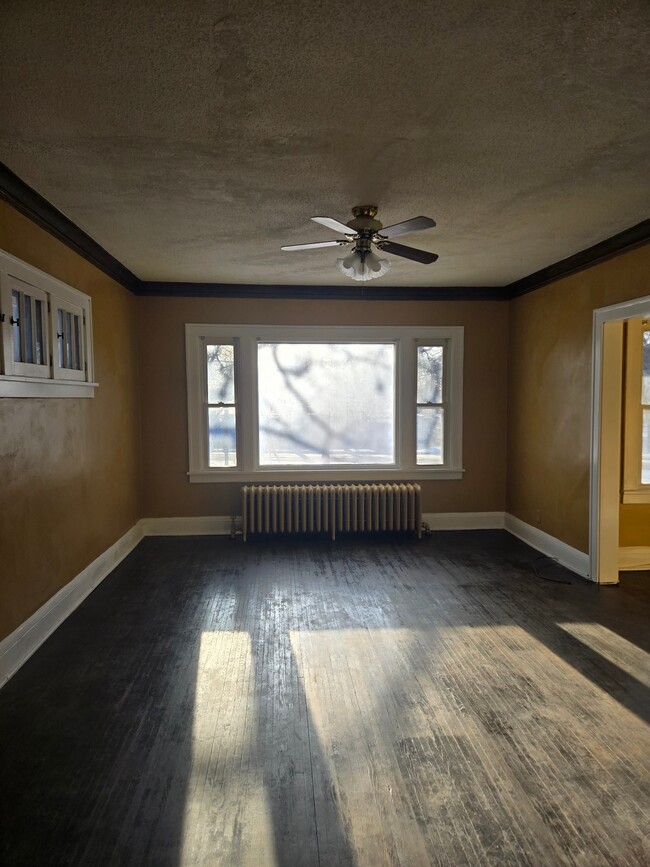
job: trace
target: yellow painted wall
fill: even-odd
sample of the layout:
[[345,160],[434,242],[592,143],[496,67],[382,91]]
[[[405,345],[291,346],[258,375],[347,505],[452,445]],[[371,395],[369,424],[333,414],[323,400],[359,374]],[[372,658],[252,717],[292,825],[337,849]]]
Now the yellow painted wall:
[[134,525],[140,516],[139,443],[139,415],[137,382],[136,299],[129,292],[5,203],[0,201],[0,248],[91,296],[93,309],[95,373],[99,386],[93,399],[0,399],[0,639],[10,633],[62,587]]
[[464,394],[464,437],[463,462],[466,472],[462,480],[423,482],[423,509],[430,512],[481,511],[504,511],[505,500],[507,353],[508,303],[504,302],[400,302],[255,300],[155,298],[139,298],[144,514],[148,517],[220,515],[240,514],[240,483],[190,484],[187,479],[188,459],[184,325],[188,322],[339,325],[465,325]]
[[650,504],[620,504],[619,543],[621,547],[650,546]]
[[[507,508],[511,514],[584,552],[588,552],[591,388],[592,318],[594,309],[650,294],[650,245],[626,253],[513,300],[510,306]],[[541,513],[541,524],[536,523],[536,511]]]

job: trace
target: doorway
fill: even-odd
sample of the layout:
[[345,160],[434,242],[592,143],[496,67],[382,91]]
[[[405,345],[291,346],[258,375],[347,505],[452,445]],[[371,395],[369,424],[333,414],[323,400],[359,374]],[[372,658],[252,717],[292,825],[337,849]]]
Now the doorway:
[[592,403],[591,465],[590,480],[590,577],[600,584],[617,584],[619,579],[619,520],[621,468],[624,359],[623,340],[625,320],[650,317],[650,295],[642,298],[595,310],[593,316]]

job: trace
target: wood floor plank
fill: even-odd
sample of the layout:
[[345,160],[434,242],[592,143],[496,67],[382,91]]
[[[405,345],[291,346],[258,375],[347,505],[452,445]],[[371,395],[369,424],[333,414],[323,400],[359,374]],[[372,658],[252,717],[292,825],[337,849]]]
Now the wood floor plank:
[[502,531],[436,533],[421,541],[383,537],[258,539],[246,545],[212,537],[145,539],[0,692],[0,862],[4,867],[138,865],[161,867],[281,867],[477,865],[548,867],[629,867],[650,864],[647,817],[650,813],[649,652],[650,574],[626,574],[620,587],[595,587],[568,573]]

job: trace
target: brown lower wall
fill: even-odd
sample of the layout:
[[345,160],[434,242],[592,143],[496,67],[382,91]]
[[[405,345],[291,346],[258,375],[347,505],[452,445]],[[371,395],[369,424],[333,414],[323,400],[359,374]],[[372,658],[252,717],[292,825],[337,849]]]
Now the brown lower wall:
[[[588,552],[592,350],[592,322],[595,309],[650,294],[650,247],[646,245],[513,300],[510,306],[510,330],[508,420],[508,468],[507,511],[583,552]],[[539,511],[542,523],[535,521]]]
[[143,458],[143,510],[146,517],[222,515],[240,514],[240,484],[226,483],[189,484],[187,477],[188,459],[184,323],[351,325],[463,325],[465,329],[464,392],[464,478],[460,481],[432,481],[423,483],[423,510],[434,512],[471,511],[504,511],[505,500],[507,344],[508,311],[506,302],[403,302],[236,300],[188,298],[139,298]]
[[93,399],[0,399],[0,639],[10,633],[91,562],[134,525],[140,516],[139,444],[139,414],[137,381],[136,298],[71,250],[4,203],[0,201],[0,248],[91,296],[93,307],[95,374],[99,386]]

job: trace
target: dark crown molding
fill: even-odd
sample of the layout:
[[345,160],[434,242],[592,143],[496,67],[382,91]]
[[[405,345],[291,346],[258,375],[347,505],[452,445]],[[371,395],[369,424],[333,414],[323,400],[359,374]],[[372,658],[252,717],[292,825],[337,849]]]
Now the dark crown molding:
[[379,286],[355,283],[349,286],[232,284],[142,281],[139,295],[161,297],[207,297],[260,299],[333,300],[414,301],[437,300],[508,300],[502,287],[401,287]]
[[590,247],[510,284],[505,287],[506,297],[510,299],[521,296],[557,280],[563,278],[590,267],[619,254],[645,244],[650,240],[650,218]]
[[503,287],[392,287],[383,285],[323,286],[265,285],[142,281],[60,211],[0,162],[0,197],[94,265],[136,295],[164,297],[279,298],[292,299],[390,300],[508,300],[527,293],[650,241],[650,220],[646,220],[595,245]]
[[41,227],[133,293],[138,294],[140,287],[140,280],[127,268],[47,200],[29,186],[0,162],[0,197]]

